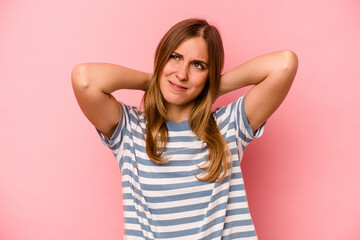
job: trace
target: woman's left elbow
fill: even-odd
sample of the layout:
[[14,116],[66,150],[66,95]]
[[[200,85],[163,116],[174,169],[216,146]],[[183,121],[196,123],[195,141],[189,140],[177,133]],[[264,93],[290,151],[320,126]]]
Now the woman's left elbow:
[[283,62],[282,66],[283,70],[290,71],[296,71],[298,67],[298,58],[296,54],[293,51],[289,50],[284,50],[283,53]]

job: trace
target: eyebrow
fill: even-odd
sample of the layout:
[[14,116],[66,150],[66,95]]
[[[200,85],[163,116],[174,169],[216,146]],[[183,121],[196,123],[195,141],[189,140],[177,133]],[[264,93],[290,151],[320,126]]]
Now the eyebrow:
[[[195,59],[191,61],[194,62],[202,63],[207,66],[209,65],[204,61]],[[174,51],[173,53],[183,58],[183,55],[179,53]]]

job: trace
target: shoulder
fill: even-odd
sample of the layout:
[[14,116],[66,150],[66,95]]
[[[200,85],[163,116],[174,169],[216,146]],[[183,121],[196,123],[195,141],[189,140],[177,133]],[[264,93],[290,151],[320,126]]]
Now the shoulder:
[[251,139],[260,137],[264,131],[265,123],[254,133],[248,120],[245,110],[245,100],[247,93],[234,101],[224,106],[218,108],[214,111],[213,115],[216,122],[218,126],[220,131],[224,133],[226,131],[233,129],[237,132],[237,137],[244,139],[250,143]]
[[144,112],[139,109],[139,108],[134,106],[128,105],[120,101],[118,101],[119,106],[121,109],[121,116],[119,121],[117,125],[117,131],[121,130],[127,132],[132,132],[138,128],[138,127],[142,128],[146,128],[144,113]]
[[240,115],[241,113],[241,106],[243,103],[245,95],[242,96],[228,104],[223,106],[217,107],[213,113],[213,115],[216,120],[220,120],[228,117],[233,114],[237,114]]

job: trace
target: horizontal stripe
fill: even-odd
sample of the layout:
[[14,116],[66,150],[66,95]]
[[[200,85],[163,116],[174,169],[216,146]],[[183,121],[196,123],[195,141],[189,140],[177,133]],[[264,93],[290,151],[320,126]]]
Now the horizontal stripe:
[[134,107],[127,106],[119,102],[122,112],[120,120],[113,136],[108,140],[102,133],[98,131],[103,143],[111,149],[118,162],[122,175],[123,201],[125,234],[128,239],[170,239],[174,240],[197,239],[215,240],[226,239],[257,239],[255,230],[248,206],[240,165],[246,146],[255,138],[260,137],[264,129],[264,125],[253,135],[251,128],[244,111],[244,96],[226,106],[217,108],[213,114],[221,134],[228,145],[231,155],[233,167],[230,177],[220,182],[205,182],[197,180],[196,176],[200,177],[205,172],[198,167],[204,167],[208,164],[207,157],[209,151],[205,143],[192,132],[189,126],[189,121],[176,122],[166,121],[166,125],[168,129],[168,140],[162,157],[169,157],[168,161],[158,165],[149,159],[146,150],[146,124],[144,114]]
[[[231,206],[231,204],[236,204],[242,202],[246,202],[246,198],[239,198],[235,197],[237,198],[229,198],[227,203],[225,202],[219,203],[215,206],[214,207],[209,209],[208,206],[212,206],[214,205],[207,202],[195,203],[182,206],[181,205],[177,207],[167,208],[165,204],[164,204],[163,208],[155,209],[150,209],[147,204],[142,204],[141,201],[135,198],[130,201],[130,205],[127,205],[127,202],[125,198],[123,208],[127,211],[133,211],[137,212],[137,208],[135,207],[141,207],[146,212],[138,214],[145,216],[145,214],[150,213],[153,215],[162,215],[178,213],[185,213],[191,211],[202,209],[205,209],[208,213],[208,215],[210,215],[221,209],[221,210],[225,210],[227,206]],[[228,198],[222,198],[226,200]]]

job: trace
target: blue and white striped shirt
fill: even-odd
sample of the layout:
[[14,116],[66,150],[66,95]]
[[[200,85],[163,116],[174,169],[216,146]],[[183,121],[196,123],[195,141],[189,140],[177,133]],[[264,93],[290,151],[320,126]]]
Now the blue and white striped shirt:
[[177,123],[172,121],[166,121],[169,136],[165,151],[162,156],[171,158],[168,162],[160,165],[153,162],[147,157],[145,138],[146,126],[143,112],[119,102],[122,112],[121,119],[113,136],[109,140],[97,129],[103,143],[112,150],[118,162],[122,175],[122,183],[125,239],[144,239],[149,240],[158,239],[187,240],[192,239],[200,240],[241,239],[252,240],[257,239],[255,230],[248,206],[240,164],[246,146],[255,138],[260,137],[263,133],[265,125],[264,123],[254,135],[246,117],[244,109],[244,95],[234,102],[226,106],[216,109],[213,114],[222,135],[225,139],[232,154],[233,167],[230,179],[226,178],[220,182],[204,182],[196,179],[195,175],[201,176],[202,170],[197,167],[205,163],[208,152],[206,144],[191,131],[188,120]]

